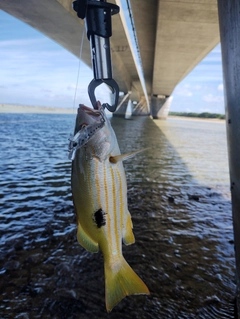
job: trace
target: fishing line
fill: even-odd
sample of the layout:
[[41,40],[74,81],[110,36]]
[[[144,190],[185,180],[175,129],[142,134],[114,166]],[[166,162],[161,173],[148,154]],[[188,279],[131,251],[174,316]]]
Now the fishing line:
[[79,80],[80,73],[82,61],[81,62],[83,47],[83,45],[85,37],[85,28],[83,25],[83,30],[81,40],[80,46],[79,59],[78,68],[76,84],[74,96],[73,103],[73,113],[75,109],[75,107],[77,91]]
[[[75,114],[75,107],[77,92],[78,85],[80,74],[81,66],[82,62],[81,60],[82,56],[83,46],[85,35],[85,27],[83,26],[82,36],[81,38],[80,47],[79,56],[78,69],[77,74],[76,85],[74,94],[72,110],[72,113]],[[70,133],[69,139],[69,143],[68,148],[70,148],[72,139],[74,134]],[[71,125],[70,132],[73,132],[72,131],[72,122]],[[74,128],[74,123],[73,126]]]

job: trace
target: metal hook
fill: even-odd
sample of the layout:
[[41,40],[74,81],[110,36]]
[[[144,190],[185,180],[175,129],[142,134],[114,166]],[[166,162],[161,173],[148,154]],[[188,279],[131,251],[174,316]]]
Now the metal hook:
[[114,79],[107,79],[99,80],[93,79],[90,83],[88,87],[88,92],[90,100],[94,108],[96,107],[96,105],[97,101],[95,95],[95,91],[96,87],[97,87],[103,83],[105,83],[111,90],[114,96],[114,101],[113,105],[110,105],[107,103],[102,104],[102,106],[107,108],[110,112],[114,112],[116,109],[118,104],[119,94],[119,89],[118,85]]

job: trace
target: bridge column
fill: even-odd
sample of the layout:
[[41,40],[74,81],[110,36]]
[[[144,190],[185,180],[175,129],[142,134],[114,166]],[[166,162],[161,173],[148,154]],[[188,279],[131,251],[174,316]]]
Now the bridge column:
[[129,92],[123,95],[124,96],[119,96],[119,100],[118,105],[116,110],[113,114],[113,117],[125,117],[126,112],[130,96],[131,92]]
[[142,96],[140,100],[134,108],[132,114],[134,116],[146,116],[150,115],[149,113],[147,104],[145,96]]
[[170,96],[158,95],[153,95],[151,99],[151,114],[154,120],[155,119],[161,119],[165,120],[167,118],[172,100],[172,97]]
[[222,57],[224,81],[225,105],[227,133],[229,161],[232,205],[232,209],[236,262],[237,298],[238,318],[240,318],[240,32],[240,0],[233,0],[229,1],[223,0],[218,0],[220,30],[220,34],[222,51]]

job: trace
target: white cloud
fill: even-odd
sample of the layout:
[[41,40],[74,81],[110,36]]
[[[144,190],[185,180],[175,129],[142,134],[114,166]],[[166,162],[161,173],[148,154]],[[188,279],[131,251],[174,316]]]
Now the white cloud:
[[5,48],[10,49],[8,48],[17,47],[21,47],[32,46],[32,48],[33,48],[40,43],[44,44],[44,39],[31,39],[27,38],[29,39],[20,39],[8,40],[0,41],[0,46],[1,50]]
[[202,85],[198,84],[197,84],[193,86],[193,89],[198,90],[202,89]]
[[223,102],[223,96],[221,96],[210,94],[206,94],[208,95],[204,95],[202,98],[203,101],[210,103],[218,103]]
[[186,85],[181,86],[183,85],[179,85],[176,89],[174,93],[174,95],[182,96],[187,97],[191,97],[193,94],[191,90],[189,89],[190,85],[188,84],[184,84]]
[[44,93],[48,93],[46,94],[52,93],[52,90],[46,89],[41,89],[40,91]]
[[219,84],[218,86],[218,90],[221,91],[223,91],[224,87],[223,89],[223,84]]

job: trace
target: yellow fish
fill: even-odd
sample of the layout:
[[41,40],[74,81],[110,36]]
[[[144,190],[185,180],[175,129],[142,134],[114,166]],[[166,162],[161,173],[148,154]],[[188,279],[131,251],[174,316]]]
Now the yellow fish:
[[72,160],[72,173],[71,182],[74,205],[77,218],[77,238],[80,244],[87,250],[91,252],[98,252],[99,247],[103,254],[104,260],[105,284],[105,294],[106,308],[108,312],[123,298],[128,295],[137,294],[149,294],[148,288],[127,263],[122,254],[122,241],[127,245],[133,244],[135,241],[132,229],[132,225],[131,216],[128,210],[127,203],[127,187],[125,174],[122,162],[121,161],[134,155],[134,152],[126,155],[121,155],[116,137],[111,125],[102,108],[99,101],[94,110],[84,105],[80,105],[77,113],[74,137],[70,142],[70,157]]

